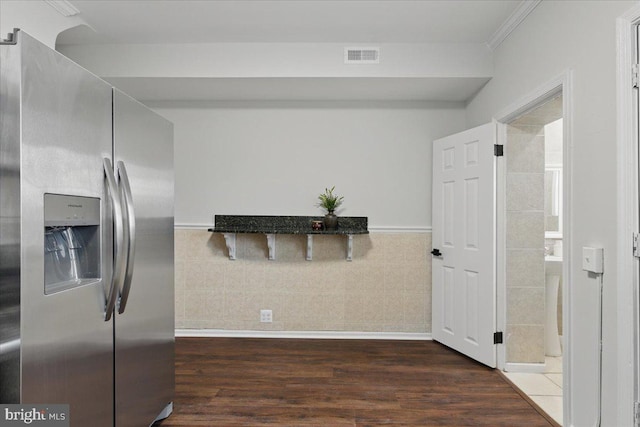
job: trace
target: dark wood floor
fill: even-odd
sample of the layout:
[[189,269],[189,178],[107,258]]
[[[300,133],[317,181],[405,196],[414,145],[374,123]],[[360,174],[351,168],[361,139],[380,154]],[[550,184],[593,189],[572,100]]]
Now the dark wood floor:
[[433,341],[310,340],[212,338],[177,338],[176,343],[176,393],[173,415],[156,426],[247,426],[268,424],[283,426],[373,426],[377,425],[412,426],[547,426],[551,425],[497,373]]

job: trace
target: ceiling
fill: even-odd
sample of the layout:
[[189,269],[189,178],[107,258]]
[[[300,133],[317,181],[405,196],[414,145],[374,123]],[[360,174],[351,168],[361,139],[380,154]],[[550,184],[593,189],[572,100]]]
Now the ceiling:
[[[470,44],[494,46],[497,38],[513,20],[525,3],[538,3],[532,0],[286,0],[69,0],[87,25],[70,29],[60,34],[57,41],[58,48],[85,46],[129,44],[270,43],[375,43]],[[234,101],[257,100],[261,101],[316,100],[450,101],[463,102],[471,98],[490,79],[486,75],[453,78],[447,75],[427,76],[413,78],[391,75],[378,78],[357,77],[305,78],[296,77],[278,78],[194,78],[188,75],[167,77],[132,75],[128,77],[103,76],[99,70],[92,70],[142,102],[173,101]]]
[[125,1],[103,0],[70,0],[80,12],[80,16],[97,32],[89,39],[86,34],[65,34],[58,40],[59,44],[112,43],[171,43],[258,42],[310,42],[327,43],[331,42],[402,43],[470,43],[487,42],[520,4],[520,0],[260,0],[133,0]]

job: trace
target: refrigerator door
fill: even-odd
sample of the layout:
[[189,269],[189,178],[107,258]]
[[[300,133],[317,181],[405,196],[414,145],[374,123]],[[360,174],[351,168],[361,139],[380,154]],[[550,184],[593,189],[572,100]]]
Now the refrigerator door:
[[129,239],[129,264],[119,304],[115,318],[115,354],[116,426],[148,426],[172,403],[174,392],[174,246],[173,125],[124,93],[114,90],[114,165],[125,200],[124,212],[135,213],[134,221],[126,221],[133,229]]
[[[23,32],[18,32],[18,44],[8,49],[20,49],[19,79],[21,87],[21,142],[20,180],[21,241],[20,264],[20,289],[21,403],[69,403],[71,426],[113,426],[113,323],[105,321],[105,298],[111,277],[112,254],[111,205],[105,190],[103,157],[112,157],[112,103],[111,86]],[[77,281],[77,285],[45,294],[45,257],[57,248],[69,233],[56,237],[45,223],[45,194],[75,196],[74,201],[61,205],[71,210],[87,208],[81,200],[92,200],[99,224],[93,224],[99,248],[92,252],[101,259],[92,261],[103,268],[91,271],[91,279]],[[68,249],[80,252],[80,243],[67,240]]]
[[20,344],[20,210],[20,51],[13,44],[0,45],[0,403],[18,403],[20,399],[20,362],[21,358]]

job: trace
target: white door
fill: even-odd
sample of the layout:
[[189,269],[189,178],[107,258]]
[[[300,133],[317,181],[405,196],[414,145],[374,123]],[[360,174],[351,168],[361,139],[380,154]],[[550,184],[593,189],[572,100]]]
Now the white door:
[[491,367],[496,367],[496,353],[494,339],[496,325],[495,194],[495,166],[494,146],[496,138],[496,125],[491,123],[434,141],[433,152],[433,178],[432,285],[432,331],[433,339]]

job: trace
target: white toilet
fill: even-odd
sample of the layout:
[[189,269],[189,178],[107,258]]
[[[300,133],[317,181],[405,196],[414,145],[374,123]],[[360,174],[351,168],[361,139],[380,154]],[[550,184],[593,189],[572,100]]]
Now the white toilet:
[[545,258],[545,302],[546,306],[545,321],[545,354],[548,356],[561,356],[562,350],[558,329],[558,295],[559,287],[562,276],[562,258],[557,256],[551,256],[547,255]]

